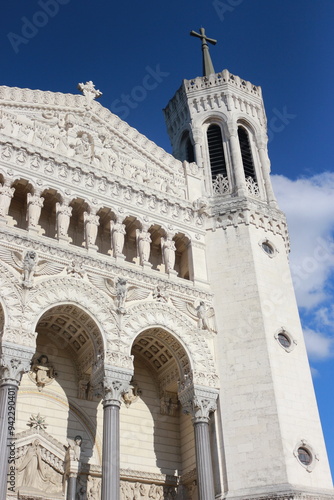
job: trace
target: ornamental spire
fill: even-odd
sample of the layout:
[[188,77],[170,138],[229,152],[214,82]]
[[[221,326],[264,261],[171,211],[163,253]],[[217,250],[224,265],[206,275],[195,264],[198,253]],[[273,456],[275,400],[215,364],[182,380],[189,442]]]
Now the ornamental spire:
[[203,76],[209,76],[210,74],[214,74],[215,72],[210,55],[209,50],[208,42],[214,45],[217,43],[217,40],[212,39],[207,37],[205,34],[205,30],[204,28],[200,28],[200,34],[192,30],[190,33],[191,36],[199,37],[202,41],[203,69]]

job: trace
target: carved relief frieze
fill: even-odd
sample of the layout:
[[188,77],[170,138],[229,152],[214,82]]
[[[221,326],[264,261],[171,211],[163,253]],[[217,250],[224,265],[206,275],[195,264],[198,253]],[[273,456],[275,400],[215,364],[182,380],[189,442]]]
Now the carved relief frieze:
[[[182,167],[180,163],[164,151],[110,112],[92,100],[88,108],[91,116],[87,115],[87,97],[75,96],[35,91],[26,91],[17,88],[13,94],[13,89],[2,87],[1,91],[4,101],[1,123],[2,127],[1,132],[51,150],[57,151],[68,155],[71,139],[73,150],[78,146],[80,156],[85,147],[82,143],[73,145],[73,139],[77,138],[78,117],[91,128],[82,132],[87,134],[89,130],[92,139],[88,148],[92,151],[82,159],[93,163],[100,168],[112,167],[116,156],[120,157],[122,153],[142,164],[160,169],[169,180],[173,177],[182,179]],[[29,95],[30,99],[25,104],[25,114],[18,114],[19,106],[16,102],[16,108],[14,113],[11,105],[8,101],[8,96],[16,94],[19,100],[25,95]],[[51,100],[56,107],[61,102],[72,103],[67,113],[44,109],[46,104],[50,104]],[[91,130],[92,125],[96,130]],[[111,148],[109,143],[113,143]]]
[[[149,287],[155,295],[155,299],[158,301],[166,302],[166,297],[172,293],[180,294],[184,297],[190,297],[201,299],[207,303],[212,301],[212,295],[210,292],[194,287],[192,283],[188,283],[184,280],[171,282],[159,273],[154,274],[145,272],[138,266],[130,265],[125,268],[116,264],[114,260],[109,259],[102,255],[89,255],[74,246],[62,247],[52,240],[38,239],[30,239],[28,235],[14,234],[4,227],[0,227],[0,233],[2,240],[10,244],[10,248],[14,251],[14,247],[23,254],[26,249],[31,249],[47,260],[50,255],[53,264],[59,262],[59,265],[64,262],[64,267],[68,275],[76,279],[85,277],[86,272],[91,282],[91,275],[96,272],[99,276],[95,275],[94,285],[107,293],[114,294],[107,291],[109,290],[105,280],[110,278],[114,280],[125,275],[128,282],[133,286],[138,282],[138,287],[143,288]],[[17,283],[20,283],[20,273],[13,268],[14,272],[9,274],[12,281],[14,276],[17,276]],[[129,294],[127,301],[134,300],[133,296]]]
[[[21,148],[19,144],[11,146],[11,151],[22,152],[20,159],[24,158],[19,165],[22,169],[21,176],[25,173],[35,187],[52,187],[62,192],[62,183],[71,179],[78,193],[71,193],[72,198],[84,197],[89,203],[93,193],[100,198],[107,198],[99,201],[99,205],[108,205],[110,201],[110,194],[122,206],[130,202],[134,205],[133,210],[149,210],[158,202],[158,213],[163,217],[168,217],[170,214],[181,223],[192,224],[194,220],[193,208],[185,200],[184,187],[180,190],[169,181],[162,183],[160,191],[168,193],[168,200],[163,198],[163,194],[154,193],[156,189],[156,182],[152,188],[146,183],[147,189],[138,191],[134,183],[128,184],[124,176],[117,181],[110,177],[103,177],[95,168],[93,172],[88,167],[83,165],[79,166],[75,165],[76,157],[71,158],[71,164],[64,162],[61,157],[48,158],[47,151],[40,150],[37,161],[37,154]],[[0,155],[7,154],[8,145],[0,142]],[[9,198],[3,198],[3,203],[10,204],[11,192]],[[173,195],[182,197],[182,202],[173,199]],[[36,178],[30,178],[33,171]],[[5,157],[6,163],[11,160]],[[51,183],[50,176],[55,180]],[[0,212],[1,210],[1,198],[0,196]],[[202,223],[197,220],[197,225]]]

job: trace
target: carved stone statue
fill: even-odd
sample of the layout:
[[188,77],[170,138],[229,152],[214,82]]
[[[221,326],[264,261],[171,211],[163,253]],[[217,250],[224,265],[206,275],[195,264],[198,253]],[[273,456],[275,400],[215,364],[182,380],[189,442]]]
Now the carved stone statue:
[[4,186],[0,186],[0,216],[5,217],[8,213],[11,201],[12,198],[14,194],[15,188],[12,188],[6,185],[2,185]]
[[43,387],[51,382],[54,378],[54,368],[49,363],[47,355],[42,355],[33,363],[31,371],[35,376],[35,382],[41,392]]
[[68,236],[68,230],[70,222],[70,218],[72,213],[72,207],[69,207],[68,205],[57,202],[56,204],[57,224],[57,237],[60,238],[67,238]]
[[205,304],[204,301],[200,301],[199,305],[196,308],[198,319],[198,328],[203,329],[210,330],[210,328],[208,322],[208,312]]
[[84,212],[85,235],[86,243],[87,247],[95,245],[98,231],[99,221],[99,216],[94,214],[89,214],[86,212]]
[[175,254],[176,248],[175,243],[172,238],[173,238],[173,234],[172,233],[168,233],[166,238],[161,238],[162,258],[163,264],[165,265],[165,269],[167,273],[174,270],[175,260]]
[[70,439],[67,439],[68,444],[68,448],[67,449],[72,451],[73,453],[73,459],[76,461],[80,461],[81,448],[82,442],[82,438],[80,435],[76,435],[78,436],[75,436],[74,440]]
[[125,404],[126,407],[128,407],[133,403],[138,400],[139,394],[138,387],[135,385],[131,385],[130,384],[129,389],[126,393],[123,394],[123,400]]
[[77,159],[90,162],[94,156],[94,147],[93,140],[87,132],[78,133],[77,139],[75,144],[71,146],[74,151],[74,155],[75,159]]
[[33,277],[37,262],[37,255],[35,251],[29,250],[25,253],[25,255],[23,261],[23,270],[24,274],[23,281],[26,285],[30,285],[32,282]]
[[47,491],[51,493],[61,492],[60,474],[58,478],[58,474],[50,467],[45,466],[42,460],[40,443],[39,440],[35,440],[29,447],[23,459],[17,468],[18,476],[18,486],[20,490],[37,491],[43,492]]
[[44,202],[44,198],[42,197],[38,194],[34,194],[28,193],[27,196],[27,217],[28,227],[31,228],[36,228],[38,224],[41,213],[41,210],[43,206]]
[[124,306],[126,298],[127,292],[127,281],[123,278],[119,278],[116,284],[116,292],[117,308],[121,310]]
[[150,233],[148,232],[149,226],[147,225],[143,225],[142,230],[137,229],[136,232],[137,252],[139,256],[140,261],[140,265],[143,265],[149,261],[151,248],[151,242],[152,242]]
[[126,232],[125,225],[118,221],[111,221],[110,224],[111,231],[112,247],[113,252],[114,256],[115,257],[119,255],[123,255],[124,241]]

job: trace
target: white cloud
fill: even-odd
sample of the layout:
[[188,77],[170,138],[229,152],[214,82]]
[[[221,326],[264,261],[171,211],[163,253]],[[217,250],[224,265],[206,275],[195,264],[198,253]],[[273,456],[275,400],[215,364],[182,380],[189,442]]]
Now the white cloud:
[[334,355],[334,339],[327,337],[321,333],[308,328],[305,328],[304,333],[305,341],[308,353],[311,360],[324,360],[329,358]]
[[302,307],[311,308],[319,305],[323,301],[329,298],[326,285],[334,269],[334,242],[333,238],[334,222],[334,173],[324,173],[307,178],[292,180],[286,177],[276,175],[271,177],[280,208],[286,213],[291,241],[291,250],[290,261],[295,285],[298,304]]

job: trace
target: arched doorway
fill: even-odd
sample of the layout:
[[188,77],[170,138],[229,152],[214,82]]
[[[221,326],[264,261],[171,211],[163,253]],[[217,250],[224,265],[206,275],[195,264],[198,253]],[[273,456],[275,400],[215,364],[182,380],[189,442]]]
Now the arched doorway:
[[132,345],[132,354],[134,358],[134,374],[130,394],[125,396],[125,403],[121,410],[121,489],[125,499],[128,495],[134,495],[138,492],[143,496],[157,494],[151,498],[173,498],[176,493],[180,496],[182,488],[186,496],[187,485],[182,485],[184,479],[192,482],[196,474],[194,436],[191,417],[183,413],[178,397],[178,381],[191,371],[190,360],[184,346],[171,333],[161,328],[156,327],[147,329],[137,336]]
[[23,376],[18,393],[17,408],[17,483],[20,494],[47,492],[57,499],[64,498],[70,476],[77,475],[77,491],[87,492],[93,483],[100,482],[102,453],[102,411],[100,399],[96,397],[90,383],[92,368],[97,359],[103,354],[103,342],[101,333],[96,323],[89,314],[76,305],[67,303],[55,306],[44,312],[37,324],[36,352],[33,358],[30,371]]

